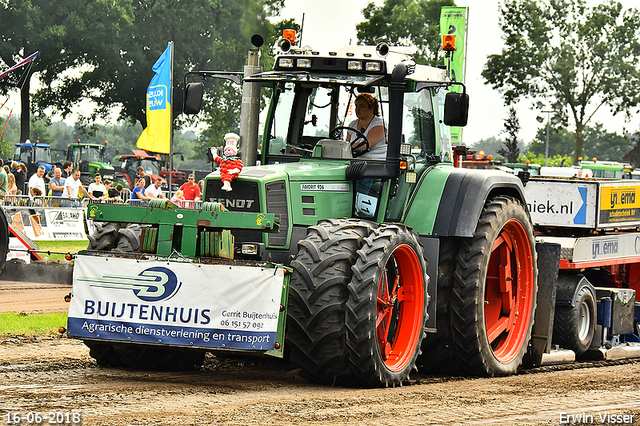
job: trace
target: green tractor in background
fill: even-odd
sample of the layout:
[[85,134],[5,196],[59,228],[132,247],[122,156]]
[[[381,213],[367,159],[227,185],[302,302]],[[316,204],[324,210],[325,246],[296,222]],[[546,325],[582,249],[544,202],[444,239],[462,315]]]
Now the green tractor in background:
[[96,173],[100,173],[103,179],[113,180],[115,176],[115,170],[106,157],[107,140],[103,144],[91,143],[82,143],[79,138],[76,142],[70,143],[67,148],[66,155],[66,161],[72,161],[74,168],[78,168],[81,172],[81,181],[84,186],[88,185],[93,182],[93,178]]

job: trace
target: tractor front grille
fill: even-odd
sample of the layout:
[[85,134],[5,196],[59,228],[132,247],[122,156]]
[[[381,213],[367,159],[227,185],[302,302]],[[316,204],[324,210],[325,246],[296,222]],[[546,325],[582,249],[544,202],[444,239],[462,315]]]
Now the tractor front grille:
[[[258,183],[250,181],[232,180],[231,185],[233,190],[229,192],[221,190],[222,184],[219,180],[209,180],[205,189],[206,201],[221,203],[228,211],[259,213],[260,209]],[[269,246],[285,246],[287,241],[288,217],[286,190],[286,184],[283,179],[265,184],[267,213],[281,214],[280,233],[272,233],[268,235]],[[257,242],[262,241],[260,233],[253,231],[245,231],[233,230],[232,234],[235,238],[236,246],[243,242]]]

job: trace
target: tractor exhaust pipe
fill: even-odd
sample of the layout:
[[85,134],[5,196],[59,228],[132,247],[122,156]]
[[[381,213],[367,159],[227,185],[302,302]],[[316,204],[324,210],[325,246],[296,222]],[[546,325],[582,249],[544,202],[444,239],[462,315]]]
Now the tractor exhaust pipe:
[[[253,83],[243,82],[241,111],[240,132],[240,155],[244,166],[251,166],[256,165],[258,148],[258,131],[260,108],[260,83]],[[263,43],[263,39],[258,35],[254,35],[251,40],[256,48],[249,51],[248,62],[244,69],[244,73],[243,80],[262,71],[262,69],[259,64],[260,54],[259,48]]]

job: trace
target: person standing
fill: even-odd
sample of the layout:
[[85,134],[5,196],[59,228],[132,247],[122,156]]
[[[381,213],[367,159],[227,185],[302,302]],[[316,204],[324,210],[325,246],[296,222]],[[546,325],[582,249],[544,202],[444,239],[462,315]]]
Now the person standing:
[[151,198],[155,198],[164,199],[166,198],[162,193],[161,187],[162,183],[162,179],[158,177],[155,181],[153,185],[149,185],[145,190],[145,194]]
[[15,183],[15,176],[13,173],[9,173],[7,178],[8,186],[7,184],[8,189],[7,190],[7,196],[5,199],[5,205],[9,204],[12,205],[15,203],[15,195],[17,195],[17,187]]
[[25,191],[25,184],[27,176],[27,168],[25,164],[23,163],[19,163],[15,173],[16,183],[16,184],[18,191],[18,195],[22,195]]
[[80,170],[77,169],[73,171],[72,175],[65,180],[63,196],[66,200],[65,205],[74,207],[79,205],[78,191],[84,195],[92,199],[96,198],[86,190],[81,184],[80,179],[81,174]]
[[2,197],[6,194],[7,190],[7,174],[3,166],[3,161],[4,160],[0,159],[0,197]]
[[94,177],[94,182],[89,185],[88,192],[92,194],[97,198],[103,198],[107,193],[105,186],[102,182],[102,178],[100,173],[96,173]]
[[[121,201],[120,194],[121,190],[122,192],[122,187],[119,183],[115,188],[112,187],[113,183],[109,179],[105,179],[104,184],[105,188],[107,192],[103,199],[105,198],[109,200],[117,201]],[[119,186],[119,191],[118,189]]]
[[40,195],[45,194],[46,190],[44,181],[43,177],[45,173],[45,167],[41,165],[42,166],[38,166],[36,173],[33,174],[29,180],[28,186],[29,188],[29,199],[32,201],[37,194],[34,190],[34,188],[38,188],[40,191]]
[[72,173],[73,167],[73,163],[70,161],[65,161],[63,164],[63,169],[61,175],[63,179],[65,179],[69,177]]
[[188,181],[181,186],[180,188],[183,192],[184,199],[190,202],[186,204],[192,206],[193,206],[193,203],[199,199],[201,194],[199,186],[195,183],[195,175],[191,173],[188,177]]
[[138,172],[138,178],[143,178],[145,181],[145,188],[150,186],[151,184],[151,176],[150,176],[147,174],[142,166],[139,166],[137,170]]
[[[58,167],[54,167],[54,176],[50,180],[49,184],[49,188],[51,192],[52,197],[61,197],[64,191],[65,180],[62,176],[62,170]],[[61,202],[61,198],[53,198],[52,202],[55,206],[59,206]]]

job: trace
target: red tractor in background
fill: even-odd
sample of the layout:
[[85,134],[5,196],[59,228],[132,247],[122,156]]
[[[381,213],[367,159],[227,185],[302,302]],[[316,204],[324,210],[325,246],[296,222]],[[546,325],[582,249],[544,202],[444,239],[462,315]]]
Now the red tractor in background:
[[[160,160],[159,156],[152,156],[143,150],[133,149],[131,154],[120,155],[115,167],[117,175],[121,175],[128,184],[129,188],[133,188],[135,185],[139,165],[143,167],[146,174],[150,176],[153,182],[158,177],[162,177],[159,169],[160,167]],[[166,181],[163,177],[163,186],[166,187]]]

